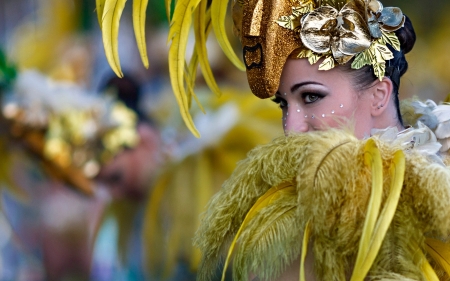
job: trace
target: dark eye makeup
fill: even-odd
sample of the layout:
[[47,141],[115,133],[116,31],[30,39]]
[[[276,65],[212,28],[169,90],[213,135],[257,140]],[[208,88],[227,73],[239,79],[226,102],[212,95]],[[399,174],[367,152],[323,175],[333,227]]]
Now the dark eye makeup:
[[288,104],[286,100],[278,96],[274,96],[274,98],[272,98],[272,101],[277,104],[278,104],[280,108],[284,108],[287,107],[287,103]]
[[326,96],[323,94],[316,93],[310,92],[305,92],[301,94],[303,100],[305,104],[311,104],[320,100],[324,98]]

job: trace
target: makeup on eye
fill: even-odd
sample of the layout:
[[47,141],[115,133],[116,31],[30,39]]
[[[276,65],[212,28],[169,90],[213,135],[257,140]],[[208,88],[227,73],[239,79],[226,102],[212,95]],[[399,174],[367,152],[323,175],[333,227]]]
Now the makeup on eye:
[[324,98],[326,95],[314,92],[304,92],[301,94],[304,104],[311,104],[316,102]]
[[273,102],[279,105],[279,107],[283,109],[283,108],[287,107],[288,103],[286,100],[276,95],[272,99]]

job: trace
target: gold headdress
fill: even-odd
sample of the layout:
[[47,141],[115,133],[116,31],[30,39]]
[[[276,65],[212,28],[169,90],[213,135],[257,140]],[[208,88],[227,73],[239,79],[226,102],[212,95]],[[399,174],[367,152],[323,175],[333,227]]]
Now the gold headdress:
[[254,94],[261,98],[266,98],[274,95],[277,89],[282,69],[287,58],[294,52],[297,58],[307,58],[312,65],[324,58],[319,66],[320,70],[330,70],[337,64],[345,64],[353,58],[352,68],[358,69],[366,65],[372,65],[376,76],[380,78],[384,77],[386,60],[392,59],[393,55],[387,45],[391,45],[395,50],[400,50],[400,43],[394,32],[403,26],[405,19],[400,9],[389,7],[384,8],[380,2],[375,0],[296,0],[292,1],[280,0],[265,1],[261,0],[250,0],[242,4],[236,1],[235,5],[242,5],[242,14],[234,15],[235,19],[242,18],[242,28],[240,36],[243,44],[244,57],[250,86]]

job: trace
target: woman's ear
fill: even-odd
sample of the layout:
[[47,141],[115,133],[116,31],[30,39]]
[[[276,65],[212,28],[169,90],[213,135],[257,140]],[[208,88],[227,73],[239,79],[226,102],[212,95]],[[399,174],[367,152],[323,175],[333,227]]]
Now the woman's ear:
[[371,116],[378,116],[382,114],[386,109],[391,101],[391,97],[393,89],[393,83],[389,78],[385,77],[381,80],[376,80],[371,88],[372,95],[371,112]]

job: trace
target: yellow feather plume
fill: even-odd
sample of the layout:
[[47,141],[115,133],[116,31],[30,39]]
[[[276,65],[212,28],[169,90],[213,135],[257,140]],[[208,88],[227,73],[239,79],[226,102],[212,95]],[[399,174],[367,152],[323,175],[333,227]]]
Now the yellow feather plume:
[[365,274],[360,269],[369,251],[370,241],[376,222],[381,204],[383,179],[382,171],[383,171],[380,152],[377,147],[373,139],[368,139],[364,148],[364,157],[365,165],[371,169],[372,173],[372,186],[370,199],[366,217],[363,228],[357,257],[351,281],[360,280],[364,280]]
[[301,259],[300,268],[300,273],[299,280],[302,281],[306,281],[305,272],[305,266],[304,266],[308,248],[308,243],[310,236],[311,229],[310,222],[309,220],[306,225],[303,238],[302,249]]
[[147,49],[145,37],[145,29],[146,11],[148,3],[148,0],[133,0],[133,25],[137,43],[138,49],[144,66],[148,69],[149,65],[147,53]]
[[245,71],[245,67],[242,61],[238,58],[236,54],[232,48],[225,31],[225,19],[227,11],[228,4],[228,0],[214,0],[211,4],[211,9],[212,25],[217,38],[218,42],[225,54],[232,63],[240,70]]
[[201,1],[194,15],[194,29],[196,41],[195,48],[196,52],[198,55],[200,66],[206,82],[208,86],[216,95],[220,96],[221,94],[220,90],[215,80],[210,66],[208,61],[206,45],[206,38],[210,31],[211,27],[211,10],[207,8],[207,1]]
[[263,208],[268,206],[280,196],[284,193],[289,193],[295,190],[295,186],[290,182],[285,182],[277,186],[271,188],[262,196],[261,196],[251,208],[245,217],[229,248],[222,275],[222,281],[226,280],[225,279],[225,274],[232,254],[236,244],[236,242],[239,237],[241,233],[245,228],[249,221]]
[[165,4],[166,14],[168,20],[170,23],[171,7],[172,1],[170,0],[164,0]]
[[419,250],[417,245],[415,245],[416,247],[414,248],[418,249],[415,254],[414,259],[416,263],[420,264],[420,268],[423,275],[426,281],[439,281],[439,279],[436,273],[431,266],[428,261],[421,249],[420,248]]
[[197,129],[196,129],[189,111],[189,105],[184,84],[184,77],[185,55],[189,31],[192,19],[192,13],[196,8],[200,0],[179,0],[177,3],[169,32],[169,37],[172,41],[169,51],[169,69],[172,87],[179,106],[182,117],[187,126],[196,137],[201,137]]
[[425,248],[427,252],[441,267],[450,277],[450,245],[439,240],[431,238],[427,238],[425,241]]
[[[403,183],[405,167],[405,160],[403,151],[400,150],[395,152],[392,163],[390,167],[391,179],[391,184],[388,198],[374,229],[370,239],[370,244],[368,244],[366,255],[363,261],[355,266],[354,279],[351,280],[363,280],[373,263],[377,255],[395,213],[401,193]],[[381,155],[380,157],[380,164],[381,162]],[[359,252],[358,257],[359,259]]]
[[112,69],[118,77],[123,77],[120,64],[118,52],[118,36],[120,20],[123,11],[125,6],[126,0],[107,0],[104,7],[102,19],[102,23],[101,27],[104,47],[107,60],[110,65]]
[[105,3],[106,0],[96,0],[96,9],[98,21],[100,28],[102,28],[102,20],[103,14]]

